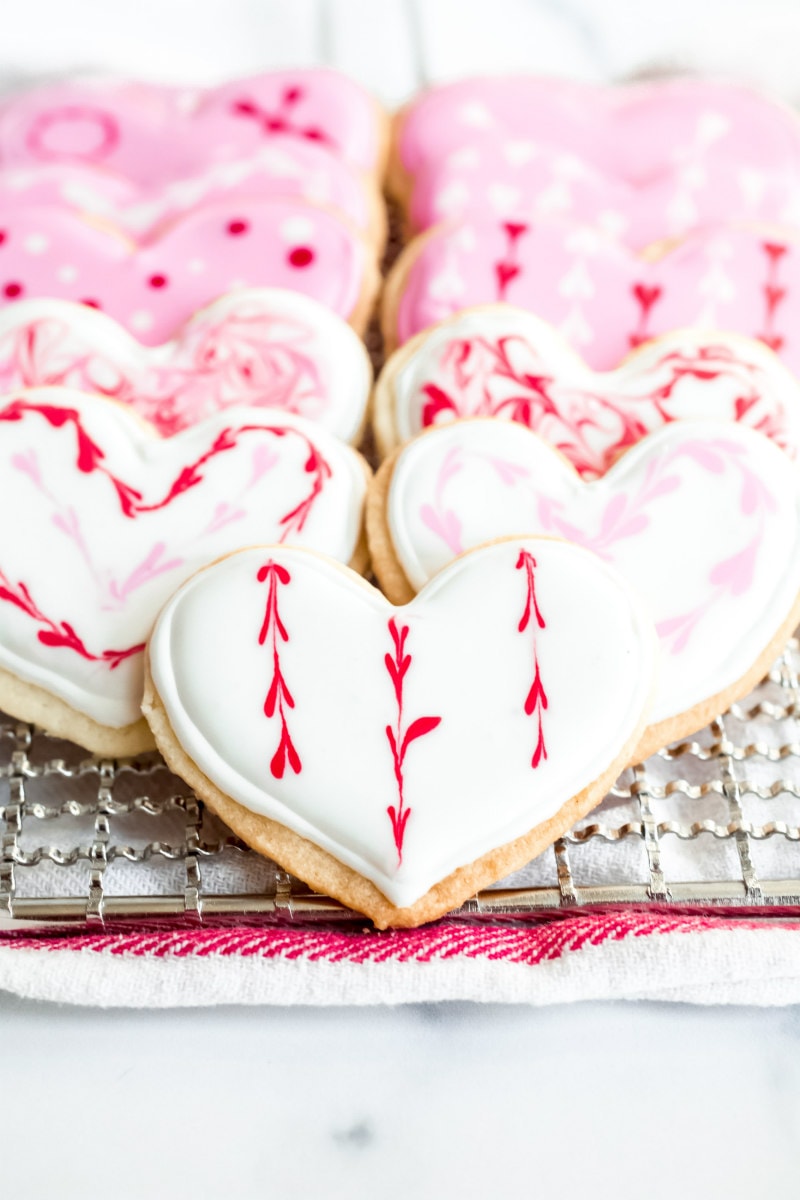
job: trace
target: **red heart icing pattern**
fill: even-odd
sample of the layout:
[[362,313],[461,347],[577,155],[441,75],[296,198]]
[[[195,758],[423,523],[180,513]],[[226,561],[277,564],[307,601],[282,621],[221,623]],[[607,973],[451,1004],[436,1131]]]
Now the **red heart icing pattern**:
[[363,342],[345,322],[310,298],[286,290],[252,289],[222,297],[190,319],[172,342],[148,350],[107,315],[89,307],[56,300],[19,301],[0,310],[0,395],[25,387],[60,386],[101,394],[129,405],[163,435],[171,435],[233,405],[263,406],[299,415],[314,421],[345,441],[357,440],[363,426],[372,372]]
[[406,249],[393,269],[401,291],[396,307],[390,285],[385,320],[387,338],[395,345],[466,307],[502,301],[524,308],[556,327],[594,369],[610,370],[642,342],[680,328],[722,329],[760,339],[779,353],[788,366],[800,374],[800,339],[792,332],[800,326],[800,259],[794,233],[787,228],[784,238],[767,238],[756,228],[721,227],[696,232],[657,259],[646,262],[620,244],[587,228],[544,221],[529,224],[524,232],[511,239],[506,222],[477,218],[431,232]]
[[[532,539],[501,542],[472,553],[442,572],[411,604],[397,609],[355,575],[298,549],[254,548],[232,556],[195,576],[166,604],[148,647],[154,686],[183,752],[225,796],[307,838],[373,884],[398,910],[413,905],[446,876],[555,817],[571,799],[608,773],[638,734],[651,686],[655,649],[652,627],[633,593],[597,556],[565,542]],[[496,862],[465,873],[455,904],[501,868]],[[363,910],[381,915],[383,900]],[[329,885],[311,874],[312,886]]]

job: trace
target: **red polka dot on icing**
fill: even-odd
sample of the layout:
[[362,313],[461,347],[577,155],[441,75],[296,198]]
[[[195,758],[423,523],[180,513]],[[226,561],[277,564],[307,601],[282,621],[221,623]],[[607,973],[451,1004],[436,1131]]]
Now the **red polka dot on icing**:
[[5,231],[4,230],[0,230],[0,245],[1,245],[6,241],[7,235]]
[[249,229],[249,223],[243,220],[234,220],[228,223],[227,229],[228,233],[233,236],[237,236],[247,233]]
[[303,268],[311,264],[315,258],[314,253],[309,247],[299,246],[290,251],[287,257],[290,264],[296,268]]
[[22,294],[23,290],[24,290],[22,284],[15,282],[10,282],[5,284],[3,289],[4,295],[8,298],[15,298]]
[[159,289],[165,287],[168,283],[168,278],[162,274],[154,274],[149,278],[148,283],[151,288]]
[[100,309],[101,307],[100,302],[94,299],[89,298],[85,298],[80,301],[82,305],[95,309]]

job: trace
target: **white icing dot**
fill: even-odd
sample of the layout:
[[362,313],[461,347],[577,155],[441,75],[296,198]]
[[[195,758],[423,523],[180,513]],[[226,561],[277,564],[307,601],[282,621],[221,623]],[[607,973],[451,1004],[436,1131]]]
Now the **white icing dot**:
[[145,332],[152,328],[154,321],[153,315],[149,312],[145,310],[137,310],[131,315],[129,323],[131,328],[139,332]]
[[69,265],[64,265],[57,270],[57,277],[61,283],[72,283],[77,279],[79,273],[76,267]]
[[207,268],[206,262],[200,258],[190,259],[187,265],[188,271],[193,274],[201,274],[205,272]]
[[23,244],[26,251],[31,254],[36,255],[44,253],[50,245],[49,240],[45,235],[33,233],[25,238]]
[[280,234],[283,240],[288,243],[302,243],[312,240],[314,233],[314,222],[307,216],[295,216],[285,219],[280,226]]

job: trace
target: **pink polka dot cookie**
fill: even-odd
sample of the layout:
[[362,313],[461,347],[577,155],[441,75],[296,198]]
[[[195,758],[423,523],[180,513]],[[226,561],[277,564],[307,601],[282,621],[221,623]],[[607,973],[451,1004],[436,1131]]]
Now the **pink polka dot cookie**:
[[384,455],[425,428],[467,417],[493,417],[526,425],[559,450],[585,478],[604,473],[624,450],[665,424],[688,417],[746,423],[773,439],[794,458],[800,451],[800,386],[796,378],[763,343],[735,335],[689,330],[669,333],[636,349],[617,369],[602,374],[592,371],[553,328],[523,310],[496,304],[464,311],[412,340],[388,359],[375,388],[374,423],[379,447]]
[[215,165],[257,157],[266,144],[300,143],[323,148],[361,170],[380,174],[386,145],[385,117],[375,100],[354,81],[332,70],[314,68],[271,72],[206,89],[169,87],[110,79],[87,79],[51,84],[7,97],[0,107],[0,163],[4,166],[37,166],[70,163],[98,166],[143,186],[160,185],[196,175]]
[[602,478],[586,483],[558,451],[525,427],[511,421],[464,420],[429,430],[403,447],[384,464],[373,483],[368,509],[368,531],[373,567],[386,594],[397,604],[408,600],[454,558],[470,548],[499,537],[526,534],[566,538],[599,555],[638,588],[653,617],[661,645],[661,668],[648,731],[638,752],[643,758],[667,743],[692,733],[749,691],[767,671],[800,621],[800,475],[796,464],[767,437],[741,424],[686,420],[663,426],[626,451]]
[[470,219],[462,224],[434,229],[412,242],[400,256],[387,283],[383,315],[386,338],[392,347],[461,309],[478,304],[504,301],[529,310],[555,326],[595,369],[608,370],[641,342],[679,328],[725,329],[760,339],[779,353],[791,368],[800,373],[800,338],[792,332],[800,326],[800,251],[796,230],[727,226],[701,231],[644,259],[589,228],[553,223],[508,223]]
[[280,289],[245,289],[225,296],[194,315],[170,342],[148,349],[109,316],[94,308],[61,300],[22,300],[0,309],[0,395],[31,386],[65,386],[106,396],[130,406],[162,435],[171,435],[233,405],[261,406],[293,413],[314,421],[345,441],[358,442],[363,431],[373,371],[363,343],[350,326],[310,297]]
[[379,926],[411,926],[435,918],[528,861],[600,800],[640,740],[653,685],[657,648],[653,627],[638,597],[598,555],[563,541],[518,537],[476,550],[445,569],[408,605],[396,607],[360,578],[329,560],[299,549],[255,546],[197,573],[164,607],[150,641],[144,711],[167,763],[246,841],[315,888],[370,916]]
[[309,295],[361,330],[367,321],[378,283],[374,251],[332,211],[289,199],[239,200],[202,206],[165,228],[158,237],[137,247],[114,228],[56,208],[22,209],[2,214],[0,221],[0,303],[38,297],[69,299],[106,312],[148,346],[167,341],[193,313],[221,295],[247,287],[282,287]]
[[433,89],[416,99],[398,116],[391,180],[408,207],[411,223],[416,229],[480,214],[500,221],[527,222],[554,217],[603,229],[634,248],[702,226],[736,219],[796,223],[800,210],[800,123],[791,111],[741,86],[689,78],[612,88],[533,77],[498,77],[467,80]]
[[237,548],[259,542],[306,545],[362,569],[366,563],[361,531],[368,467],[356,452],[310,422],[264,409],[231,408],[168,440],[158,439],[134,414],[110,401],[59,387],[17,392],[0,407],[0,502],[13,517],[0,530],[0,708],[101,754],[130,754],[153,745],[141,712],[144,646],[157,612],[175,588],[201,566]]

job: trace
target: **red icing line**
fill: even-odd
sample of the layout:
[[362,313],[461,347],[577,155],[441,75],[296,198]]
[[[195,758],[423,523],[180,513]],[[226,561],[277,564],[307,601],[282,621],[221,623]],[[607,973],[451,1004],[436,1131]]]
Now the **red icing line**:
[[284,89],[278,110],[270,111],[261,107],[249,98],[245,98],[235,101],[232,105],[232,113],[255,120],[265,134],[292,134],[308,140],[327,144],[331,141],[322,129],[293,123],[293,109],[304,97],[304,89],[296,85]]
[[301,760],[293,743],[288,727],[285,708],[295,708],[295,703],[282,672],[280,661],[279,642],[289,643],[289,636],[280,616],[278,604],[278,587],[290,585],[291,577],[287,569],[271,560],[258,569],[257,578],[259,582],[269,581],[265,613],[257,643],[262,646],[269,641],[272,652],[273,674],[263,708],[266,718],[272,718],[277,710],[281,724],[280,741],[270,763],[270,769],[273,776],[279,779],[283,777],[287,760],[293,772],[298,775],[302,769]]
[[544,736],[543,723],[543,715],[548,706],[548,699],[542,682],[537,647],[536,628],[544,630],[546,626],[537,601],[535,589],[535,571],[537,566],[535,558],[527,551],[521,550],[516,565],[516,569],[524,569],[526,573],[526,601],[524,610],[518,626],[518,631],[523,634],[530,625],[533,633],[534,678],[524,704],[525,715],[536,717],[538,726],[537,742],[530,765],[535,769],[548,757]]
[[399,627],[393,616],[387,624],[394,648],[394,658],[388,652],[383,660],[392,681],[397,705],[397,717],[395,729],[390,724],[385,727],[386,736],[391,750],[399,804],[386,807],[391,822],[394,840],[398,855],[398,866],[402,865],[403,845],[406,827],[412,812],[410,807],[405,807],[404,792],[404,763],[409,744],[433,731],[441,723],[441,716],[427,716],[414,719],[403,734],[403,691],[405,677],[412,663],[412,656],[404,651],[409,630],[408,626]]
[[[105,454],[83,428],[79,411],[52,405],[38,405],[15,399],[0,411],[0,421],[20,421],[32,414],[39,415],[54,428],[73,425],[77,439],[77,470],[86,474],[98,472],[106,476],[114,486],[123,514],[132,519],[143,513],[154,512],[167,507],[175,498],[203,481],[201,468],[218,454],[234,448],[240,435],[253,432],[269,433],[277,437],[298,436],[308,449],[304,470],[313,476],[310,492],[298,505],[280,518],[281,542],[290,534],[302,530],[314,504],[332,473],[331,468],[307,436],[292,428],[254,425],[222,430],[208,451],[193,463],[183,468],[163,499],[151,505],[142,503],[142,494],[113,475],[104,462]],[[113,669],[125,659],[144,650],[144,643],[120,650],[108,649],[95,654],[88,650],[83,640],[68,622],[51,618],[39,610],[25,582],[11,583],[0,569],[0,601],[12,604],[45,627],[36,635],[43,645],[70,649],[90,661],[105,662]]]

